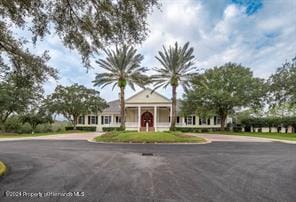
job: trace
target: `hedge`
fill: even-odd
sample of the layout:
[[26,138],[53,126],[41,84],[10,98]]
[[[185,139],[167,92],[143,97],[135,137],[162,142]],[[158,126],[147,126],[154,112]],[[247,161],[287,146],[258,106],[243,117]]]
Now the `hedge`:
[[202,133],[217,131],[220,131],[220,128],[201,128],[191,127],[193,128],[187,127],[176,127],[176,129],[177,131],[186,132]]
[[104,132],[115,131],[125,131],[120,127],[103,127],[102,129]]
[[296,125],[296,117],[249,117],[251,118],[246,118],[242,120],[241,121],[242,125],[247,126],[259,128],[266,127],[286,127],[291,126],[295,127]]
[[[76,130],[87,131],[96,131],[96,127],[92,126],[86,126],[80,127],[82,126],[78,126],[77,125]],[[72,126],[69,126],[65,127],[66,132],[67,131],[70,130],[74,130],[74,127]]]

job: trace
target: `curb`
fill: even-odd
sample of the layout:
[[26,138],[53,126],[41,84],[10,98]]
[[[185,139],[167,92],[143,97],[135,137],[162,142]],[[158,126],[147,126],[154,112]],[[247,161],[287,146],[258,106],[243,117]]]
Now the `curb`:
[[182,142],[178,143],[141,143],[125,142],[98,142],[93,139],[95,138],[90,138],[92,139],[88,139],[87,141],[93,143],[104,144],[108,144],[129,145],[127,144],[134,145],[140,145],[138,144],[144,145],[142,144],[149,145],[196,145],[209,144],[213,142],[209,140],[204,138],[202,139],[205,139],[205,142],[197,143],[180,143]]
[[[237,135],[227,134],[214,134],[215,135],[224,135],[228,136],[243,137],[248,137],[258,139],[271,141],[269,142],[273,142],[284,143],[289,144],[296,144],[296,141],[285,140],[277,139],[270,138],[264,137],[246,136],[248,135],[244,136]],[[199,136],[198,135],[197,133],[192,133],[191,135],[198,137],[200,137],[206,139],[208,138]],[[199,134],[205,135],[212,135],[212,134],[202,133]],[[216,142],[222,142],[220,141],[213,141]],[[228,142],[226,141],[221,141],[224,142]],[[233,141],[228,141],[231,142]]]
[[4,174],[7,172],[7,168],[5,164],[1,161],[0,162],[0,176],[6,175]]

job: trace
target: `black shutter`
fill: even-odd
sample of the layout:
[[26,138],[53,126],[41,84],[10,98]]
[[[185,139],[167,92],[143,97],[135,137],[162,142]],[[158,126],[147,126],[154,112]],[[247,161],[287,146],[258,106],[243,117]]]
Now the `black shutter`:
[[185,120],[185,124],[187,124],[187,118],[186,116],[184,122]]
[[199,118],[199,125],[202,125],[202,120],[203,119]]
[[214,116],[214,125],[218,124],[217,123],[217,118],[218,117]]
[[169,117],[169,123],[170,121],[170,115]]
[[176,122],[179,123],[180,123],[180,117],[178,115],[177,118]]
[[210,125],[210,118],[208,118],[208,125]]
[[195,116],[193,116],[193,125],[197,124],[196,123]]
[[119,118],[120,117],[116,116],[116,123],[119,123]]
[[101,123],[103,126],[104,122],[104,116],[101,116]]
[[89,115],[88,117],[88,123],[90,126],[90,121],[91,117]]
[[96,116],[96,124],[98,124],[98,116]]

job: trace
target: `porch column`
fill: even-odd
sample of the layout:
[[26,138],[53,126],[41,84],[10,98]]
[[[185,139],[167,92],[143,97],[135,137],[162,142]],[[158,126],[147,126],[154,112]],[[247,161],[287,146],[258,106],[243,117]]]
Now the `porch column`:
[[154,126],[156,132],[157,130],[157,108],[158,107],[154,106]]
[[142,107],[138,106],[138,131],[140,131],[141,125],[141,108]]
[[170,106],[170,127],[172,123],[172,106]]

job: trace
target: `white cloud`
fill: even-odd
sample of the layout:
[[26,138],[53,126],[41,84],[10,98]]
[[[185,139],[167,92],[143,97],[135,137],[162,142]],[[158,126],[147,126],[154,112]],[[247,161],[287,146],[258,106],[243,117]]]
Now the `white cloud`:
[[[149,36],[143,44],[137,46],[139,50],[144,56],[143,66],[151,68],[160,65],[154,57],[163,45],[171,45],[176,41],[183,44],[188,40],[195,49],[195,55],[198,61],[197,66],[204,68],[210,68],[217,65],[222,65],[228,61],[236,62],[251,68],[256,76],[267,78],[279,66],[287,59],[291,59],[296,53],[296,2],[293,0],[280,1],[276,0],[267,0],[263,1],[263,6],[251,15],[246,14],[246,7],[243,5],[238,5],[226,0],[166,0],[162,2],[162,11],[156,10],[148,19],[149,26],[151,31]],[[34,50],[39,53],[49,48],[52,58],[50,63],[60,69],[62,79],[59,82],[49,81],[46,87],[46,91],[52,91],[57,83],[64,84],[70,84],[74,82],[78,82],[92,88],[92,81],[96,72],[102,71],[95,63],[96,68],[87,73],[82,64],[80,57],[76,51],[70,51],[64,47],[58,38],[54,35],[47,38]],[[101,90],[101,96],[108,100],[118,99],[118,90],[112,91],[111,86]],[[159,88],[159,92],[171,98],[170,87],[166,90]],[[179,87],[177,96],[181,97],[183,91]],[[132,89],[127,89],[127,96],[133,94]]]

